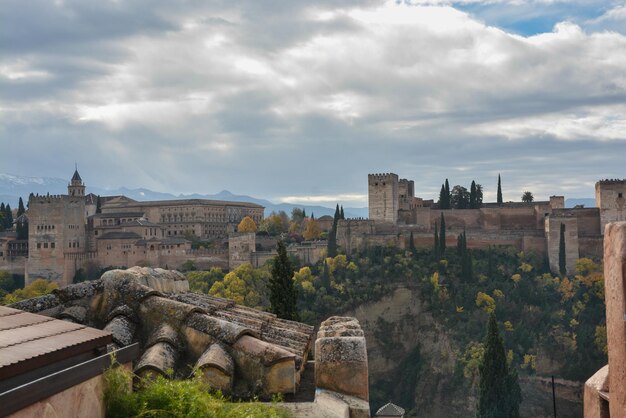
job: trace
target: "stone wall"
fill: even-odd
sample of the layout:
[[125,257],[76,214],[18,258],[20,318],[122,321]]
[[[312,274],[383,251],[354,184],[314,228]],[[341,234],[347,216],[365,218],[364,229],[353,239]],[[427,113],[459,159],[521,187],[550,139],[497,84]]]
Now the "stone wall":
[[547,244],[547,248],[550,267],[553,272],[559,272],[560,229],[562,224],[565,225],[565,247],[566,275],[574,274],[576,261],[579,257],[578,230],[578,225],[576,217],[565,217],[551,216],[546,219],[545,229]]
[[610,222],[622,221],[626,221],[626,180],[604,180],[596,183],[595,188],[596,205],[600,211],[601,233],[604,233],[606,224]]
[[369,219],[373,220],[396,223],[398,218],[399,200],[399,192],[398,187],[399,183],[398,176],[392,173],[387,173],[383,174],[368,174],[368,199]]
[[256,236],[254,232],[244,233],[231,234],[228,241],[229,251],[229,267],[231,270],[243,264],[250,263],[252,254],[256,252],[256,245],[255,240]]
[[57,196],[38,196],[30,195],[28,213],[29,221],[29,255],[26,267],[26,285],[38,278],[57,281],[62,285],[69,284],[75,272],[71,266],[65,263],[65,254],[75,254],[84,253],[87,248],[85,212],[85,203],[83,197]]

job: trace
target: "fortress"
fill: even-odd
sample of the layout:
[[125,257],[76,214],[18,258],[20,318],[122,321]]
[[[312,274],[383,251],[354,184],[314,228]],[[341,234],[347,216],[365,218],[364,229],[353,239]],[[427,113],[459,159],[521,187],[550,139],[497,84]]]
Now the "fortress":
[[626,220],[626,180],[601,180],[595,184],[596,208],[565,208],[565,197],[552,195],[548,201],[493,203],[483,203],[479,209],[442,209],[431,200],[425,200],[415,196],[413,180],[401,179],[395,173],[368,174],[368,199],[369,219],[350,219],[338,221],[337,242],[348,254],[371,244],[407,247],[409,238],[412,232],[415,246],[431,246],[436,223],[444,216],[447,229],[446,239],[450,246],[456,245],[456,236],[466,230],[469,247],[478,248],[493,245],[511,245],[522,251],[533,251],[547,255],[552,269],[558,271],[558,259],[561,224],[565,225],[566,263],[568,273],[574,272],[576,259],[582,257],[601,258],[604,227],[607,223]]
[[191,243],[185,236],[195,235],[201,239],[215,239],[227,237],[245,216],[249,216],[257,223],[263,219],[264,207],[253,203],[220,201],[198,199],[153,201],[139,202],[124,196],[100,197],[101,207],[98,211],[98,196],[85,193],[85,186],[79,174],[76,170],[69,184],[67,195],[29,195],[27,216],[30,229],[27,242],[6,241],[0,249],[5,264],[9,264],[13,271],[25,270],[26,284],[39,277],[56,281],[63,285],[70,284],[78,270],[89,264],[100,267],[145,265],[176,268],[188,260],[211,256],[210,251],[191,250]]

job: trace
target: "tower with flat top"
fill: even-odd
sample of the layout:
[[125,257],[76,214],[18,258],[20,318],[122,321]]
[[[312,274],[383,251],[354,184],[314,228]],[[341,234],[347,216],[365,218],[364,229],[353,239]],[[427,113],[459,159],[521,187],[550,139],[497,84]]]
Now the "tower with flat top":
[[385,173],[381,174],[368,174],[368,198],[369,220],[389,222],[394,224],[398,221],[399,199],[399,179],[397,174],[391,173]]

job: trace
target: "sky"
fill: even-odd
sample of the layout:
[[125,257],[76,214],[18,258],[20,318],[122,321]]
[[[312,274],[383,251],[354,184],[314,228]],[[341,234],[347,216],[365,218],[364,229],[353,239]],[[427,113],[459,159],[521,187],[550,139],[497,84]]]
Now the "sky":
[[472,180],[483,185],[486,201],[495,200],[497,177],[501,173],[505,200],[520,200],[523,191],[531,191],[540,200],[556,193],[568,197],[593,197],[597,179],[626,177],[626,1],[590,0],[334,1],[171,1],[3,0],[0,9],[0,172],[23,176],[71,178],[76,162],[85,183],[105,187],[142,187],[169,193],[213,193],[223,190],[291,203],[358,206],[367,205],[367,173],[393,172],[415,181],[416,196],[435,199],[444,179],[468,188]]

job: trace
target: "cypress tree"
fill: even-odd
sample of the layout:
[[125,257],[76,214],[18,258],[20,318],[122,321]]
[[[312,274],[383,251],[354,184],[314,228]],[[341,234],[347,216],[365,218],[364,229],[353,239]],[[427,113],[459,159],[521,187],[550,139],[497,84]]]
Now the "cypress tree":
[[340,211],[340,218],[341,220],[345,220],[345,218],[343,206],[341,206]]
[[503,202],[502,192],[501,183],[501,177],[499,173],[498,177],[497,196],[497,202],[498,204],[502,204]]
[[444,256],[446,248],[446,230],[445,219],[443,213],[441,213],[440,227],[439,240],[440,238],[439,252],[441,256]]
[[302,210],[302,218],[305,219],[306,217],[306,213],[304,207]]
[[101,213],[101,199],[100,195],[97,196],[96,205],[96,212],[94,213],[98,214]]
[[337,203],[332,226],[328,237],[327,254],[330,257],[335,257],[337,254],[337,243],[336,239],[337,227],[337,223],[340,218],[340,211],[339,206]]
[[438,230],[438,224],[439,223],[435,222],[434,233],[434,254],[436,259],[439,259],[440,239],[439,241]]
[[416,250],[414,240],[413,232],[411,230],[409,240],[409,250],[413,253],[415,253]]
[[297,289],[295,288],[293,279],[294,269],[287,255],[286,249],[283,241],[278,241],[277,248],[277,256],[274,258],[271,269],[271,276],[269,283],[271,311],[276,314],[279,318],[290,320],[298,320],[297,303]]
[[19,199],[18,205],[17,216],[18,217],[25,213],[25,209],[22,198],[21,196]]
[[445,209],[450,209],[451,207],[451,193],[448,179],[446,177],[445,184],[445,189],[446,205]]
[[324,263],[321,279],[322,287],[323,287],[328,291],[326,292],[330,292],[331,288],[330,283],[330,274],[329,267],[325,259],[324,258],[323,265]]
[[439,205],[440,209],[447,209],[446,206],[446,197],[445,186],[446,185],[442,184],[439,196]]
[[560,227],[559,250],[559,272],[563,277],[566,273],[566,258],[565,235],[565,224],[561,223]]
[[488,249],[488,264],[487,273],[489,278],[491,278],[493,275],[493,255],[492,246],[490,245]]
[[477,194],[476,185],[475,181],[472,181],[470,189],[470,198],[469,207],[470,209],[474,209],[478,207],[477,200]]
[[507,362],[503,340],[499,333],[495,314],[491,313],[489,320],[484,353],[479,369],[480,380],[477,418],[519,418],[519,405],[521,401],[521,392],[516,373],[508,370]]
[[5,229],[11,229],[13,226],[13,218],[12,211],[9,203],[5,207]]

